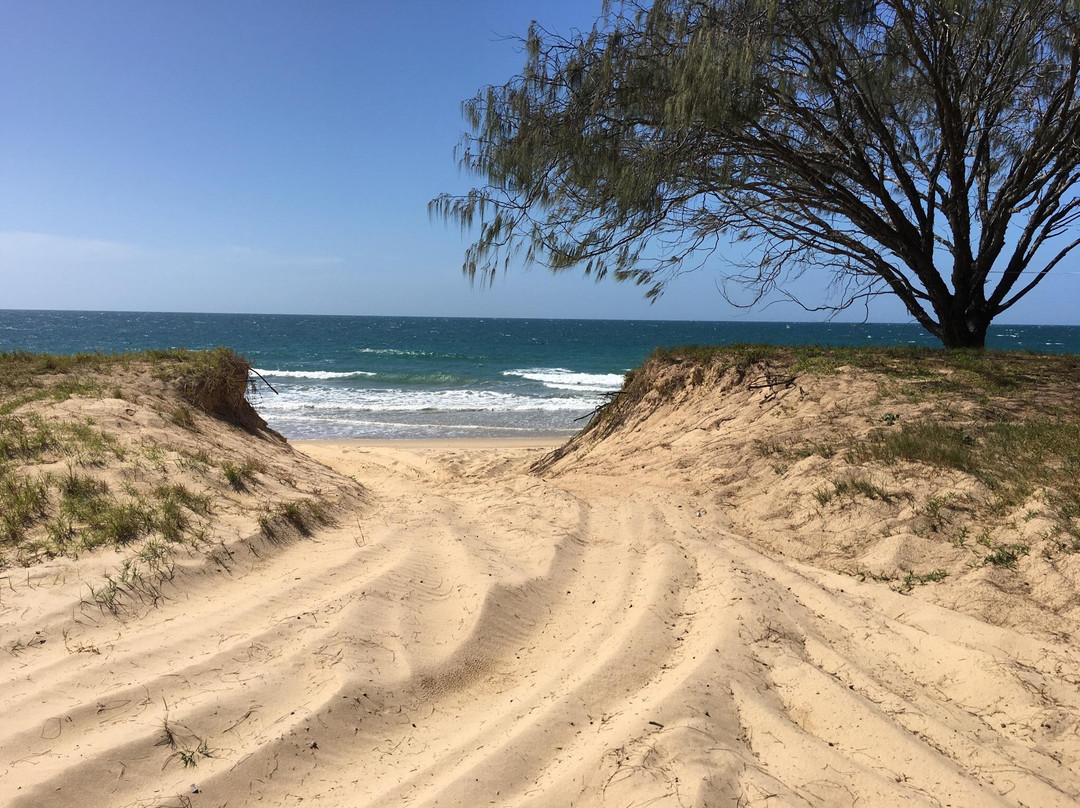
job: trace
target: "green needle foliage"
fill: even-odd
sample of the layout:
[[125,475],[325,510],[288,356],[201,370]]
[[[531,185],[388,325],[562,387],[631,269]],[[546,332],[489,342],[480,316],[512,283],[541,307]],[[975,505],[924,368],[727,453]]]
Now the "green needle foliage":
[[1076,0],[659,0],[649,6],[611,3],[591,30],[565,39],[533,25],[525,41],[527,57],[522,72],[503,85],[486,88],[464,106],[471,132],[458,147],[461,165],[485,183],[462,196],[442,195],[431,202],[431,213],[480,230],[463,263],[468,277],[488,282],[517,256],[557,271],[579,266],[586,274],[640,283],[654,299],[677,273],[705,261],[725,240],[749,240],[728,278],[751,290],[751,304],[806,271],[820,272],[832,291],[820,309],[844,308],[883,293],[897,295],[914,318],[949,347],[982,347],[989,322],[1025,296],[1079,243],[1067,234],[1080,212],[1073,189],[1080,174],[1080,2]]

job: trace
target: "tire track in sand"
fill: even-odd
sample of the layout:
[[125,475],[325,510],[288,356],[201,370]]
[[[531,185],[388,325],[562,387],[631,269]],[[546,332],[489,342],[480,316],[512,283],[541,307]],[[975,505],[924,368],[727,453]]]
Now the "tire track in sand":
[[[511,463],[514,453],[383,450],[355,455],[343,469],[371,482],[376,500],[365,517],[284,547],[231,578],[202,576],[155,611],[126,623],[104,618],[80,629],[79,639],[101,653],[71,652],[60,640],[3,660],[4,690],[0,702],[0,802],[15,805],[317,805],[321,806],[626,805],[1074,805],[1080,788],[1076,775],[1078,695],[1067,673],[1079,669],[1075,646],[990,627],[878,587],[764,555],[700,516],[677,488],[645,487],[618,476],[538,480]],[[34,614],[33,591],[5,597],[0,629]],[[193,746],[192,769],[162,739],[165,704],[181,745]],[[38,630],[57,640],[65,627],[54,612]]]

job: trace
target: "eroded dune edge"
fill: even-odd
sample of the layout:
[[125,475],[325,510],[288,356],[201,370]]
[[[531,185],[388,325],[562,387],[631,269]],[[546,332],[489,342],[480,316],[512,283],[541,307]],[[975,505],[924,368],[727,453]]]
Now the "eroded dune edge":
[[[904,357],[881,355],[861,365],[781,354],[675,355],[654,358],[577,440],[551,454],[535,446],[302,444],[299,452],[251,423],[230,426],[196,406],[183,416],[170,381],[136,369],[95,369],[110,376],[61,401],[35,400],[12,411],[46,420],[85,419],[124,450],[86,463],[59,444],[30,461],[10,459],[21,475],[80,473],[105,483],[118,502],[158,503],[163,482],[208,498],[205,509],[187,508],[182,536],[166,543],[156,522],[128,542],[71,552],[49,544],[45,524],[31,524],[0,575],[0,802],[11,805],[180,806],[269,805],[1070,806],[1080,798],[1080,649],[1076,644],[1078,558],[1068,497],[1044,478],[1028,491],[1006,472],[964,468],[963,456],[911,458],[920,423],[940,426],[939,445],[954,439],[990,464],[1000,423],[1063,423],[1055,398],[1075,389],[1075,367],[1016,358],[1007,371],[1025,381],[1019,388],[977,366],[906,368]],[[153,541],[170,551],[138,580],[120,571]],[[1014,464],[1024,462],[1029,439],[1002,449]],[[107,579],[117,582],[112,601],[96,596]],[[57,483],[48,505],[56,511],[65,495]],[[247,470],[236,485],[224,467]]]

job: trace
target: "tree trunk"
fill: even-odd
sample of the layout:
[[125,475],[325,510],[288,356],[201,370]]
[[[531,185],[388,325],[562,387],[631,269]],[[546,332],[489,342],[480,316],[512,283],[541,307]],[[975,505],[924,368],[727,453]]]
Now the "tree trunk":
[[985,339],[990,320],[983,317],[975,317],[966,313],[959,313],[941,317],[937,335],[947,349],[981,349],[985,347]]

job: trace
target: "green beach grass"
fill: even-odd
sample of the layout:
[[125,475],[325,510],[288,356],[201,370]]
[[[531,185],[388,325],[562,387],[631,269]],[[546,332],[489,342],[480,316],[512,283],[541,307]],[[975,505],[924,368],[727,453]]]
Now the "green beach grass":
[[[73,555],[107,545],[121,547],[151,535],[167,542],[193,541],[200,533],[199,521],[209,515],[210,497],[194,493],[181,484],[155,483],[135,484],[141,467],[162,468],[163,449],[151,441],[124,445],[114,433],[102,429],[90,416],[60,415],[54,406],[73,397],[136,400],[146,374],[168,386],[182,399],[167,412],[172,423],[186,430],[196,429],[193,409],[210,410],[246,384],[248,361],[226,348],[205,351],[148,351],[125,354],[80,354],[65,356],[19,352],[0,353],[0,550],[6,550],[8,562],[26,563],[59,555]],[[117,463],[125,463],[133,479],[120,490],[102,479],[101,471]],[[241,461],[240,467],[250,470],[253,461]],[[200,458],[192,457],[191,467],[196,469]]]

